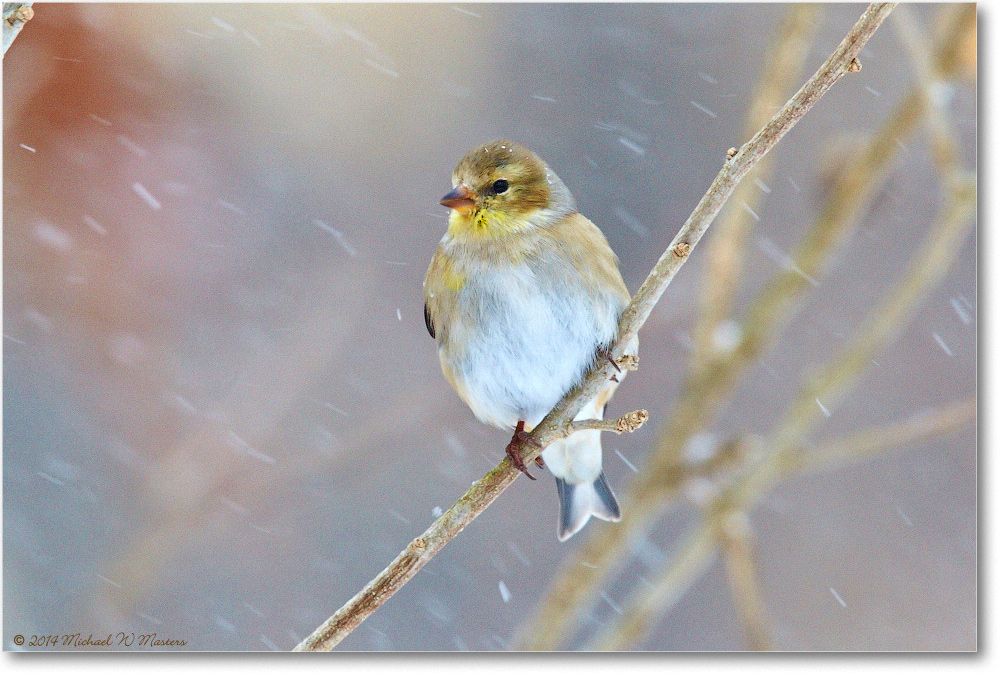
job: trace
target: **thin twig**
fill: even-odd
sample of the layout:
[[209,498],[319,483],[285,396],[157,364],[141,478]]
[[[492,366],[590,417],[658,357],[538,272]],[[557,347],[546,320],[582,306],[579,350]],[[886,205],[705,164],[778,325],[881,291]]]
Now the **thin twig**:
[[[740,180],[848,70],[860,50],[892,10],[894,3],[875,3],[870,6],[833,53],[814,75],[754,137],[728,159],[702,199],[661,257],[625,310],[619,324],[618,338],[609,352],[613,359],[620,360],[625,346],[632,342],[651,311]],[[519,475],[508,457],[472,486],[461,499],[404,549],[394,561],[339,610],[296,647],[297,651],[330,650],[400,588],[448,542],[485,509]],[[580,385],[574,387],[530,434],[538,447],[525,444],[529,449],[523,456],[525,464],[534,459],[559,433],[561,426],[576,416],[586,401],[591,401],[612,374],[613,363],[601,359]]]
[[639,429],[649,418],[649,412],[643,409],[631,412],[619,418],[610,420],[591,419],[571,421],[564,424],[564,436],[568,437],[577,431],[590,430],[608,431],[618,434],[625,432],[633,432]]

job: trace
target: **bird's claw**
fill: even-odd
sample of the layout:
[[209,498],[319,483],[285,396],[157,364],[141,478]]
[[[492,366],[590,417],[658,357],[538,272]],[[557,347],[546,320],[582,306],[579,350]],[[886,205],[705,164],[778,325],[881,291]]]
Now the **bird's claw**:
[[[517,468],[531,480],[537,480],[528,471],[526,465],[521,456],[520,452],[524,445],[531,445],[535,447],[540,447],[539,443],[532,438],[524,429],[524,421],[519,421],[511,440],[506,449],[506,453],[515,467]],[[540,457],[536,459],[540,466],[544,466],[540,461]]]
[[[621,368],[618,363],[611,355],[610,349],[600,348],[599,353],[602,357],[606,358],[612,365],[618,373],[621,373]],[[613,376],[612,379],[616,379]]]

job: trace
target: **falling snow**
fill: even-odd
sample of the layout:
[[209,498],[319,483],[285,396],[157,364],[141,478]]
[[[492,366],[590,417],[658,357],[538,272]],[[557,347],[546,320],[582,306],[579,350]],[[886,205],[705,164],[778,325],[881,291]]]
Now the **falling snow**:
[[616,614],[621,615],[622,611],[618,605],[614,602],[611,599],[603,590],[600,594],[601,597],[607,604]]
[[246,30],[241,30],[241,34],[249,41],[257,47],[261,47],[263,46],[260,40]]
[[223,30],[228,33],[234,33],[236,29],[222,19],[214,15],[211,19],[212,23]]
[[121,145],[137,156],[143,158],[147,157],[148,153],[146,150],[124,135],[118,135],[117,139]]
[[741,204],[746,211],[753,217],[755,221],[759,222],[760,218],[756,212],[745,202],[741,202]]
[[831,413],[823,404],[817,397],[815,401],[823,414],[827,418],[831,417]]
[[[33,257],[13,271],[4,344],[16,440],[8,487],[18,492],[4,526],[16,559],[26,561],[38,581],[24,609],[49,622],[71,592],[81,608],[135,586],[106,557],[108,542],[135,528],[142,546],[156,545],[156,509],[185,505],[218,536],[179,533],[166,568],[149,571],[147,610],[96,615],[105,622],[161,633],[187,627],[200,648],[285,651],[383,567],[430,517],[440,518],[466,485],[496,465],[508,436],[478,423],[438,371],[436,348],[419,326],[420,280],[448,213],[435,203],[465,139],[502,133],[539,147],[614,246],[631,290],[643,280],[634,255],[659,253],[719,166],[699,133],[744,117],[752,86],[765,51],[732,65],[745,37],[767,47],[767,36],[749,30],[736,41],[692,43],[705,21],[676,22],[694,8],[655,7],[656,26],[623,16],[645,8],[490,7],[445,5],[413,8],[197,8],[158,35],[170,49],[144,49],[140,71],[93,55],[107,48],[90,30],[72,48],[87,59],[47,55],[42,65],[61,77],[105,77],[117,86],[47,113],[39,96],[11,126],[10,164],[15,195],[5,265],[25,250]],[[521,482],[351,638],[348,649],[510,649],[518,614],[540,600],[558,565],[607,524],[594,522],[568,545],[553,536],[557,496],[549,478],[547,488]],[[753,199],[735,206],[770,229],[748,254],[733,317],[778,268],[806,276],[792,255],[822,200],[812,147],[854,124],[835,96],[784,142],[773,177],[753,179]],[[922,542],[895,570],[914,609],[883,632],[859,611],[858,635],[879,635],[878,648],[899,647],[884,636],[913,636],[911,616],[924,617],[919,570],[957,546],[974,549],[974,528],[936,533],[969,498],[958,489],[929,502],[906,488],[909,480],[932,483],[934,463],[919,443],[900,478],[872,503],[887,533]],[[795,317],[794,336],[771,351],[739,398],[721,408],[716,433],[695,434],[683,449],[683,462],[706,461],[732,433],[765,433],[776,409],[768,400],[763,419],[751,397],[786,392],[817,356],[797,351],[818,326],[845,325],[842,263]],[[927,367],[948,370],[940,404],[975,373],[976,322],[975,283],[974,256],[951,270],[937,314],[919,314],[913,332],[925,360],[902,354],[915,369],[895,386],[924,382]],[[642,403],[642,388],[658,387],[668,413],[692,345],[686,292],[696,286],[700,254],[656,309],[647,373],[617,395]],[[605,588],[588,630],[606,629],[626,605],[675,554],[682,518],[633,543],[631,568]],[[924,144],[898,163],[877,219],[887,241],[925,229],[934,214],[901,210],[916,185],[910,166],[927,160]],[[880,124],[914,76],[907,68],[879,72],[903,53],[883,39],[876,59],[865,49],[865,123]],[[954,595],[920,647],[954,648],[928,635],[975,641],[974,600]],[[928,98],[953,107],[962,149],[976,123],[975,91],[941,82],[928,86]],[[618,67],[614,59],[644,44],[648,31],[683,24],[686,40]],[[914,396],[874,398],[862,382],[852,408],[869,410],[863,425],[896,419],[884,403],[929,405]],[[608,473],[637,467],[649,448],[607,444],[604,459]],[[440,30],[429,49],[418,30],[386,31],[379,18],[397,12]],[[715,357],[733,352],[742,339],[740,322],[724,321],[711,334]],[[287,592],[317,558],[310,546],[324,551],[328,586]],[[496,34],[498,17],[521,51],[499,58],[477,38]],[[697,623],[701,582],[673,610],[677,625]],[[696,477],[686,491],[697,504],[710,504],[726,486]],[[829,628],[844,617],[820,594],[817,615],[830,641],[845,639]],[[575,36],[614,40],[616,49],[548,49]],[[285,582],[260,584],[259,574],[276,555],[289,564]],[[81,9],[85,28],[117,23],[110,7]],[[764,503],[794,525],[800,505],[769,496]],[[574,115],[583,132],[560,139],[559,112]],[[164,579],[195,590],[178,599],[152,582]],[[24,38],[22,55],[57,24],[48,22]],[[538,505],[547,510],[527,528],[511,524]],[[268,103],[259,119],[228,113],[251,110],[246,100]],[[558,80],[592,65],[601,78]],[[830,32],[820,24],[816,45],[836,44]],[[214,563],[240,560],[235,577]],[[919,135],[895,139],[904,153]],[[523,65],[509,87],[503,73]],[[707,637],[732,645],[738,634]],[[381,46],[343,19],[377,35]],[[509,102],[484,117],[491,101]],[[813,411],[832,414],[818,397]],[[597,636],[580,634],[573,648]]]
[[963,324],[967,325],[971,323],[972,319],[966,308],[958,298],[951,298],[950,303],[953,309]]
[[61,253],[65,253],[73,247],[74,241],[72,236],[64,230],[48,222],[41,222],[35,226],[34,233],[36,239],[45,245],[54,250]]
[[228,442],[230,447],[247,455],[253,458],[261,461],[267,464],[276,464],[276,459],[253,448],[243,439],[233,431],[229,431],[228,436]]
[[634,472],[638,473],[637,467],[628,460],[618,449],[614,451],[624,464]]
[[452,9],[457,12],[476,18],[482,18],[481,15],[474,12],[470,10],[457,6],[451,6],[451,10]]
[[647,238],[649,235],[649,229],[640,221],[623,208],[617,205],[614,209],[615,215],[631,230],[642,238]]
[[108,233],[105,227],[90,215],[84,215],[82,219],[84,223],[100,236],[106,236]]
[[317,219],[313,221],[318,227],[330,233],[341,247],[347,252],[350,257],[357,257],[357,251],[346,239],[342,232],[320,220]]
[[784,252],[772,241],[768,238],[764,237],[759,237],[757,241],[758,248],[763,252],[783,269],[796,272],[808,281],[811,285],[815,286],[819,285],[817,281],[802,271],[794,261],[791,256]]
[[148,206],[154,210],[158,210],[161,209],[161,202],[156,198],[139,182],[134,182],[132,186],[133,191],[141,198],[145,201]]
[[373,68],[394,78],[398,78],[400,76],[399,73],[368,58],[364,58],[363,60],[365,64]]
[[622,145],[638,155],[645,155],[645,149],[631,140],[627,138],[623,137],[619,137],[618,140]]
[[941,336],[937,333],[931,333],[934,339],[947,356],[953,357],[952,351],[945,342]]
[[54,477],[45,472],[37,472],[38,476],[58,486],[64,486],[65,482]]
[[123,588],[122,584],[114,581],[98,573],[95,573],[95,576],[102,581],[110,585],[114,586],[118,588]]
[[708,116],[713,119],[717,118],[717,114],[703,105],[693,100],[689,103],[694,107]]

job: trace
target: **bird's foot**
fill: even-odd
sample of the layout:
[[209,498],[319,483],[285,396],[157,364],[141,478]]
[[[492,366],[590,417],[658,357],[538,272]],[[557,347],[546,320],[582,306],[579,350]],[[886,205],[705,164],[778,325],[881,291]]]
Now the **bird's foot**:
[[[618,363],[611,355],[610,349],[602,347],[598,349],[598,353],[604,358],[608,360],[619,374],[621,372],[621,368]],[[615,379],[614,377],[611,379]]]
[[539,448],[539,444],[524,430],[524,420],[518,422],[511,440],[506,449],[506,453],[515,467],[517,468],[531,480],[537,480],[528,471],[520,452],[525,445],[531,445]]

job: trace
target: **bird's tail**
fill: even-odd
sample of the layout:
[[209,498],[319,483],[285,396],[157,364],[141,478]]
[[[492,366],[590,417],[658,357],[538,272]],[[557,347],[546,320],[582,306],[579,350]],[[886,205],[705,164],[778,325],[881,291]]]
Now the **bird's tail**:
[[556,481],[560,504],[560,515],[558,525],[558,539],[563,542],[580,530],[587,523],[591,516],[607,521],[616,522],[621,519],[620,507],[602,471],[594,483],[571,484],[557,477]]

